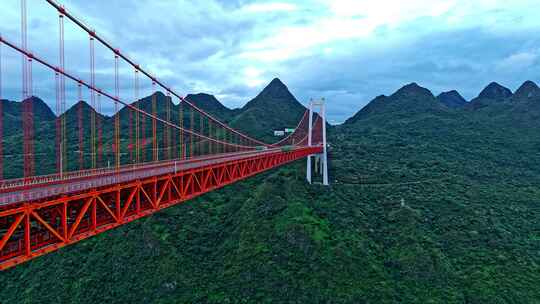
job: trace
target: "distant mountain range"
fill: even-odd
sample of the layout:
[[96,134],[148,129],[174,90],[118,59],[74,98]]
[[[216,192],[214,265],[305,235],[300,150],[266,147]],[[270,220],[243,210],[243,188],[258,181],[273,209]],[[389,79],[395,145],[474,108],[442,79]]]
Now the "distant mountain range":
[[[219,102],[214,96],[203,93],[186,95],[186,99],[197,107],[226,123],[254,137],[270,143],[278,140],[273,135],[273,129],[294,128],[306,110],[277,77],[269,83],[258,95],[243,107],[238,109],[229,109]],[[113,123],[115,116],[119,115],[121,120],[121,142],[123,146],[128,145],[130,111],[125,107],[111,117],[98,113],[85,101],[80,101],[73,104],[63,115],[66,119],[67,129],[67,147],[69,163],[67,167],[76,168],[75,160],[77,159],[79,128],[78,122],[79,112],[82,113],[83,128],[85,151],[90,151],[89,138],[90,119],[93,112],[102,123],[103,129],[103,150],[105,154],[105,163],[112,161]],[[24,102],[32,102],[35,132],[36,159],[40,164],[37,174],[45,174],[54,172],[55,168],[55,131],[54,133],[56,117],[54,113],[44,101],[37,97],[33,97]],[[22,103],[8,100],[1,100],[4,114],[4,156],[10,159],[9,163],[5,163],[4,170],[7,178],[20,176],[23,164],[22,159]],[[171,99],[159,91],[135,102],[139,108],[149,113],[153,111],[153,102],[155,98],[157,116],[165,119],[167,106],[171,111],[170,121],[178,125],[180,106],[173,104]],[[144,123],[147,125],[145,134],[141,134],[141,138],[148,138],[152,137],[150,119],[146,118]],[[157,128],[158,138],[163,131],[163,126],[158,123]],[[184,125],[188,125],[188,114],[184,114]],[[150,156],[151,147],[147,146],[146,159]]]
[[[247,133],[252,136],[258,136],[268,140],[272,139],[272,130],[295,126],[306,109],[294,96],[280,79],[274,78],[260,93],[241,108],[231,109],[225,106],[214,96],[206,93],[188,94],[185,99],[224,122]],[[444,111],[450,109],[458,109],[475,110],[496,104],[523,104],[533,101],[540,100],[540,89],[537,84],[532,81],[526,81],[513,93],[507,88],[495,82],[491,83],[479,93],[478,97],[468,101],[456,90],[444,92],[435,97],[428,89],[422,87],[415,83],[408,84],[389,96],[382,95],[375,98],[357,113],[346,121],[350,123],[369,113],[382,111],[391,113],[406,107],[408,111]],[[22,102],[1,100],[4,113],[4,135],[8,136],[17,133],[22,121]],[[153,95],[143,98],[137,102],[140,108],[148,112],[152,112],[152,96],[156,98],[158,116],[165,117],[165,102],[169,102],[172,112],[178,111],[178,106],[173,104],[163,93],[157,92]],[[46,124],[55,120],[56,116],[46,103],[38,97],[33,97],[29,99],[33,104],[34,118],[37,125]],[[79,101],[65,112],[68,122],[75,122],[80,105],[86,117],[94,110],[84,101]],[[123,108],[119,113],[123,121],[127,121],[127,109]],[[114,118],[96,113],[106,122]],[[174,123],[178,123],[178,117],[173,115],[171,119]]]
[[[423,113],[452,113],[452,111],[496,111],[490,115],[501,115],[501,113],[513,113],[512,119],[534,117],[536,112],[527,110],[538,103],[540,108],[540,88],[533,81],[527,81],[513,93],[508,89],[495,82],[491,83],[480,92],[478,96],[470,101],[465,100],[457,90],[442,93],[436,97],[429,90],[414,83],[406,85],[389,96],[382,95],[375,98],[344,123],[349,124],[373,115],[382,114],[392,119]],[[283,82],[276,78],[271,81],[257,96],[238,109],[229,109],[213,96],[206,93],[190,94],[185,97],[188,101],[226,123],[252,136],[267,142],[274,142],[273,130],[289,127],[295,127],[306,109],[294,96]],[[4,115],[4,130],[5,152],[13,156],[12,165],[20,169],[23,163],[17,155],[21,154],[22,130],[22,102],[2,100]],[[49,130],[55,127],[54,123],[56,116],[43,100],[37,97],[33,97],[24,102],[33,102],[33,108],[37,143],[36,154],[41,155],[54,154],[54,133]],[[84,101],[79,101],[66,111],[68,146],[78,146],[78,126],[77,119],[79,111],[83,112],[83,126],[87,131],[93,109]],[[152,112],[152,98],[156,99],[157,112],[159,117],[165,118],[167,103],[173,113],[178,113],[180,107],[172,103],[171,99],[159,91],[136,102],[139,107],[148,112]],[[103,134],[105,149],[112,145],[112,122],[114,118],[95,113],[103,122]],[[120,115],[122,134],[127,134],[129,126],[129,111],[124,107],[116,115]],[[172,114],[171,119],[172,123],[179,123],[178,115]],[[49,163],[48,159],[55,159],[49,156],[43,156],[43,163]],[[55,167],[51,164],[42,166],[51,170]],[[158,133],[162,133],[162,126],[158,125]],[[151,137],[148,132],[144,137]]]
[[408,84],[389,96],[382,95],[375,98],[357,113],[346,121],[346,123],[353,123],[362,118],[370,114],[375,113],[406,113],[410,115],[414,113],[431,112],[443,112],[462,109],[463,110],[477,110],[495,105],[505,105],[507,106],[528,104],[532,102],[540,102],[540,89],[533,81],[527,81],[516,90],[515,94],[509,89],[495,82],[490,83],[487,87],[482,90],[478,96],[470,101],[465,100],[458,91],[454,90],[442,93],[436,97],[427,89],[422,87],[415,83]]

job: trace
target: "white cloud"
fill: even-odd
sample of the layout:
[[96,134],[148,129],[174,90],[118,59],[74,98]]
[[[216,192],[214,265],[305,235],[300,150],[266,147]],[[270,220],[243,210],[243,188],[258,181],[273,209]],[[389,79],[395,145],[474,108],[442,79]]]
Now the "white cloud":
[[438,16],[446,12],[451,8],[456,5],[457,0],[409,0],[405,2],[393,0],[380,0],[376,1],[364,0],[326,0],[327,4],[331,11],[337,16],[342,17],[365,16],[371,23],[386,24],[396,24],[406,20],[414,19],[421,16]]
[[[534,19],[528,12],[533,4],[540,9],[539,4],[529,0],[517,0],[510,5],[506,1],[500,0],[409,0],[405,2],[401,0],[320,0],[317,2],[323,5],[324,13],[313,18],[309,16],[309,12],[304,12],[308,21],[300,25],[275,25],[273,31],[261,39],[256,40],[246,45],[240,57],[267,62],[273,62],[286,60],[303,56],[309,56],[315,53],[323,53],[328,46],[337,44],[341,41],[368,39],[372,39],[376,34],[377,29],[385,27],[391,35],[385,39],[393,39],[399,41],[406,41],[412,33],[415,37],[435,31],[442,31],[484,27],[491,31],[505,32],[518,30],[519,25],[513,23],[517,18]],[[414,31],[407,36],[401,29],[423,18],[429,19],[424,27],[415,27]],[[537,21],[533,27],[538,25]]]
[[[519,71],[530,72],[528,78],[535,78],[538,73],[530,66],[539,60],[540,46],[537,38],[540,26],[536,13],[540,8],[540,1],[536,0],[446,0],[293,0],[238,1],[220,0],[188,1],[139,1],[109,0],[106,10],[94,1],[62,0],[69,9],[80,15],[115,46],[130,54],[133,59],[182,94],[201,91],[217,95],[230,105],[240,106],[251,98],[273,77],[281,77],[301,100],[308,100],[313,94],[308,89],[321,89],[316,95],[326,95],[342,105],[342,111],[334,110],[336,119],[358,109],[359,104],[350,102],[384,93],[406,81],[416,81],[426,74],[434,83],[438,79],[450,79],[444,86],[460,89],[455,77],[432,69],[448,66],[448,62],[469,62],[485,71],[484,76],[467,74],[467,78],[482,79],[472,85],[467,79],[467,89],[476,94],[478,88],[495,75],[486,72],[499,72],[502,79],[520,78]],[[57,62],[57,45],[56,40],[58,27],[56,12],[45,3],[39,1],[29,9],[31,47],[33,51],[53,63]],[[84,77],[88,76],[88,36],[77,32],[68,22],[66,26],[67,69]],[[0,33],[15,42],[19,42],[19,0],[1,0],[0,19],[7,21],[0,25]],[[131,96],[132,70],[121,66],[122,95]],[[6,95],[17,99],[20,90],[17,76],[4,84]],[[110,53],[101,53],[96,66],[100,70],[112,68]],[[12,56],[3,62],[6,73],[19,64],[20,58]],[[329,91],[342,89],[345,83],[352,83],[345,88],[350,94],[336,94]],[[408,64],[424,68],[401,73]],[[97,80],[99,84],[112,84],[111,79],[104,76]],[[131,18],[117,19],[118,14],[129,10]],[[452,43],[445,43],[445,37],[453,37]],[[41,74],[35,73],[36,83]],[[55,101],[51,94],[46,100]]]
[[309,23],[298,26],[286,26],[276,29],[272,35],[248,45],[242,57],[265,61],[276,61],[283,60],[306,53],[306,50],[337,41],[351,39],[359,39],[368,37],[380,26],[398,26],[405,22],[424,16],[439,16],[447,12],[456,4],[456,0],[419,0],[407,1],[407,5],[400,5],[392,0],[380,0],[376,2],[364,0],[325,0],[321,2],[326,6],[327,13],[319,18],[313,18]]
[[263,73],[263,71],[254,67],[247,67],[244,71],[244,78],[245,84],[249,87],[257,87],[263,84],[264,84],[265,80],[261,77]]
[[296,10],[297,6],[295,4],[282,2],[272,2],[268,3],[256,3],[244,6],[241,10],[245,12],[256,13],[279,12],[290,12]]
[[505,58],[498,64],[498,68],[503,69],[522,69],[527,68],[533,66],[540,56],[539,51],[535,50],[536,51],[527,51],[515,53]]

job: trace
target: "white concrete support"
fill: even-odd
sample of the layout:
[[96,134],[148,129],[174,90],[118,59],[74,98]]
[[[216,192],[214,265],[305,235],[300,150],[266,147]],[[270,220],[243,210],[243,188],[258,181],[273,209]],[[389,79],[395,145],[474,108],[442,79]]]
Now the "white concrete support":
[[323,170],[323,167],[322,154],[317,155],[319,156],[319,161],[317,163],[318,167],[317,172],[322,174]]
[[312,147],[313,117],[313,110],[314,106],[320,107],[319,114],[322,119],[322,129],[323,151],[321,154],[313,155],[308,155],[307,160],[306,179],[311,185],[312,181],[312,158],[315,157],[315,168],[316,174],[321,173],[323,179],[322,184],[328,187],[329,183],[327,157],[326,125],[325,101],[324,98],[319,101],[315,101],[311,100],[309,104],[309,115],[308,138],[308,145]]
[[322,155],[323,161],[323,173],[322,171],[323,177],[323,185],[328,186],[329,184],[328,174],[327,153],[326,129],[326,121],[325,106],[325,102],[323,97],[322,101],[321,110],[322,121],[323,151],[323,157]]
[[[308,146],[312,146],[312,127],[313,107],[313,101],[311,100],[309,104],[309,112],[308,139]],[[312,182],[312,159],[311,161],[312,156],[310,154],[307,158],[306,178],[309,184],[313,183]]]

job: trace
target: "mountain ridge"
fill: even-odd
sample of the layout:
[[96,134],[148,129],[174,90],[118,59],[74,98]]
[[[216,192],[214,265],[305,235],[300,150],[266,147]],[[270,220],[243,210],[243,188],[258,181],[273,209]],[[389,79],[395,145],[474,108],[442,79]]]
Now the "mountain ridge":
[[478,96],[469,102],[468,107],[469,109],[476,110],[492,105],[496,104],[500,104],[508,102],[513,95],[511,90],[501,85],[496,82],[492,82],[482,90]]
[[450,108],[461,108],[467,105],[467,102],[461,95],[457,90],[450,90],[452,91],[443,92],[437,96],[437,100],[444,104]]
[[[533,105],[528,102],[540,101],[540,88],[532,81],[526,81],[513,93],[507,88],[495,82],[492,82],[482,89],[478,96],[469,102],[456,90],[452,90],[440,93],[435,99],[440,104],[451,110],[467,109],[473,111],[500,105],[521,104],[522,107]],[[377,96],[344,122],[344,124],[350,124],[364,117],[374,114],[382,114],[390,112],[399,112],[407,111],[407,107],[421,111],[423,107],[418,104],[418,99],[424,99],[424,110],[429,111],[438,111],[445,114],[445,111],[435,106],[432,102],[434,97],[430,90],[419,85],[415,82],[404,85],[389,96],[383,95]],[[507,108],[498,108],[499,111],[506,111]],[[405,102],[397,102],[403,98]],[[526,108],[520,110],[522,113]],[[501,112],[498,114],[505,114]]]
[[237,110],[230,109],[221,103],[214,95],[203,93],[199,93],[195,94],[189,94],[184,98],[188,101],[192,103],[196,106],[202,109],[206,112],[214,116],[218,119],[224,122],[228,122],[237,112]]
[[275,78],[255,97],[238,110],[238,114],[231,122],[231,126],[245,131],[248,135],[260,137],[263,141],[272,142],[276,140],[273,134],[273,130],[287,128],[294,128],[300,120],[306,109],[294,96],[280,79]]
[[438,101],[432,93],[431,91],[413,82],[402,87],[392,94],[390,96],[382,95],[377,96],[350,118],[345,121],[344,124],[351,124],[363,119],[371,116],[382,115],[394,116],[405,115],[408,113],[435,112],[446,112],[448,108]]
[[540,97],[540,88],[535,82],[528,80],[523,83],[516,91],[513,96],[513,101],[517,102],[521,102],[528,101],[528,100]]

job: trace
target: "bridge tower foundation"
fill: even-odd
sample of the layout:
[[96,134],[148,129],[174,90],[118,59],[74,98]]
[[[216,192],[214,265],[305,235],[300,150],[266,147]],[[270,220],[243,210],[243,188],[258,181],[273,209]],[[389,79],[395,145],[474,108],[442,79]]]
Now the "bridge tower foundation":
[[[325,102],[325,98],[323,98],[319,100],[310,100],[309,106],[309,110],[308,141],[308,146],[312,146],[314,138],[313,133],[313,123],[314,107],[318,108],[318,112],[321,117],[322,121],[322,138],[319,139],[322,141],[323,149],[321,154],[311,155],[307,156],[306,178],[308,183],[312,184],[312,158],[316,157],[317,163],[316,161],[315,166],[321,165],[320,167],[322,178],[322,184],[327,187],[329,184],[327,156],[327,148],[326,125]],[[318,142],[315,144],[319,144]]]

